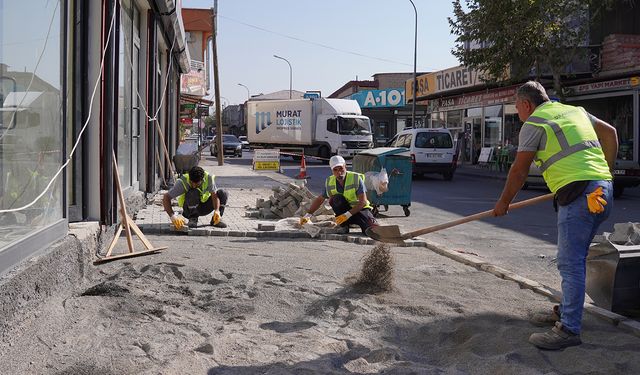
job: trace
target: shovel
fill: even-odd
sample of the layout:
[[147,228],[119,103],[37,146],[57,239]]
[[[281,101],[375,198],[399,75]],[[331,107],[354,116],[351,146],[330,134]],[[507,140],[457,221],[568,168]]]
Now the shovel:
[[[421,235],[437,231],[455,226],[472,221],[489,217],[493,217],[493,210],[488,210],[482,212],[444,223],[437,225],[424,228],[403,234],[400,231],[399,226],[395,225],[368,227],[365,233],[373,239],[381,242],[398,243],[402,243],[406,240]],[[510,210],[528,206],[553,199],[554,194],[551,193],[537,197],[529,199],[508,205]]]

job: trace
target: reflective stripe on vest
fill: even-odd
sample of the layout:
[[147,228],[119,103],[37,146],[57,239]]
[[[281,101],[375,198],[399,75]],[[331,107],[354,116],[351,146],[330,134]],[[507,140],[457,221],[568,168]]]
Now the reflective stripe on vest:
[[545,131],[547,142],[544,150],[538,150],[535,161],[541,171],[550,190],[555,193],[558,189],[571,182],[585,180],[611,180],[611,175],[595,131],[586,113],[582,108],[558,103],[546,103],[539,106],[527,120],[526,124],[542,127]]
[[[209,176],[211,176],[211,180],[213,185],[215,182],[215,175],[210,175],[205,171],[202,183],[200,187],[196,188],[200,194],[200,199],[201,203],[206,202],[210,197],[212,193],[208,191],[209,181]],[[182,184],[185,190],[185,193],[184,193],[177,197],[178,206],[183,207],[185,199],[186,193],[188,191],[191,189],[190,180],[188,173],[186,173],[181,176],[179,180]]]
[[[357,195],[357,190],[359,186],[360,179],[364,185],[365,175],[354,172],[346,172],[344,188],[343,192],[339,193],[337,190],[337,178],[333,175],[328,177],[325,182],[326,191],[329,197],[340,194],[343,195],[352,208],[359,203]],[[365,194],[366,205],[362,208],[371,208]]]

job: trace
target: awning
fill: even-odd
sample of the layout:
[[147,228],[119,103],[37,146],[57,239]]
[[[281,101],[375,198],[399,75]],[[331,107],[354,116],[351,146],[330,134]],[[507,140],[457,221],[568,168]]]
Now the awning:
[[214,102],[212,101],[199,96],[195,96],[187,94],[180,94],[180,101],[182,102],[200,104],[208,106],[212,106]]

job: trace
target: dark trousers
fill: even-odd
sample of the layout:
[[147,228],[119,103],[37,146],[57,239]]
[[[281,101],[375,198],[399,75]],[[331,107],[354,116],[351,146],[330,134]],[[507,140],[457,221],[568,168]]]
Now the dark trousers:
[[[200,201],[200,192],[196,189],[191,189],[185,194],[185,198],[182,215],[187,219],[196,218],[200,216],[204,216],[210,213],[214,210],[213,201],[213,194],[207,201],[203,202]],[[215,193],[220,202],[220,215],[223,215],[228,196],[227,192],[222,189],[218,189]]]
[[[350,224],[355,224],[359,226],[364,234],[366,229],[372,226],[378,225],[377,221],[369,208],[365,208],[353,215],[344,223],[340,226],[347,226]],[[336,216],[342,215],[351,209],[351,207],[349,203],[343,195],[335,195],[329,198],[329,203],[333,210]]]

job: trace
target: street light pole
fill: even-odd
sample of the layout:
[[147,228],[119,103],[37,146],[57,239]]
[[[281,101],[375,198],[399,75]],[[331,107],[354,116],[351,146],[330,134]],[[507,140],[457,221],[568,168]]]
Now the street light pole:
[[250,98],[250,91],[248,87],[243,84],[239,83],[238,84],[238,85],[244,87],[247,91],[247,102]]
[[415,115],[416,111],[417,89],[417,78],[416,74],[417,56],[417,25],[418,21],[417,10],[413,1],[409,0],[414,8],[415,17],[414,38],[414,68],[413,72],[412,99],[412,128],[415,128]]
[[276,55],[272,55],[276,58],[284,60],[289,65],[290,71],[290,83],[289,96],[291,100],[292,98],[292,68],[290,62],[286,59],[282,57]]

